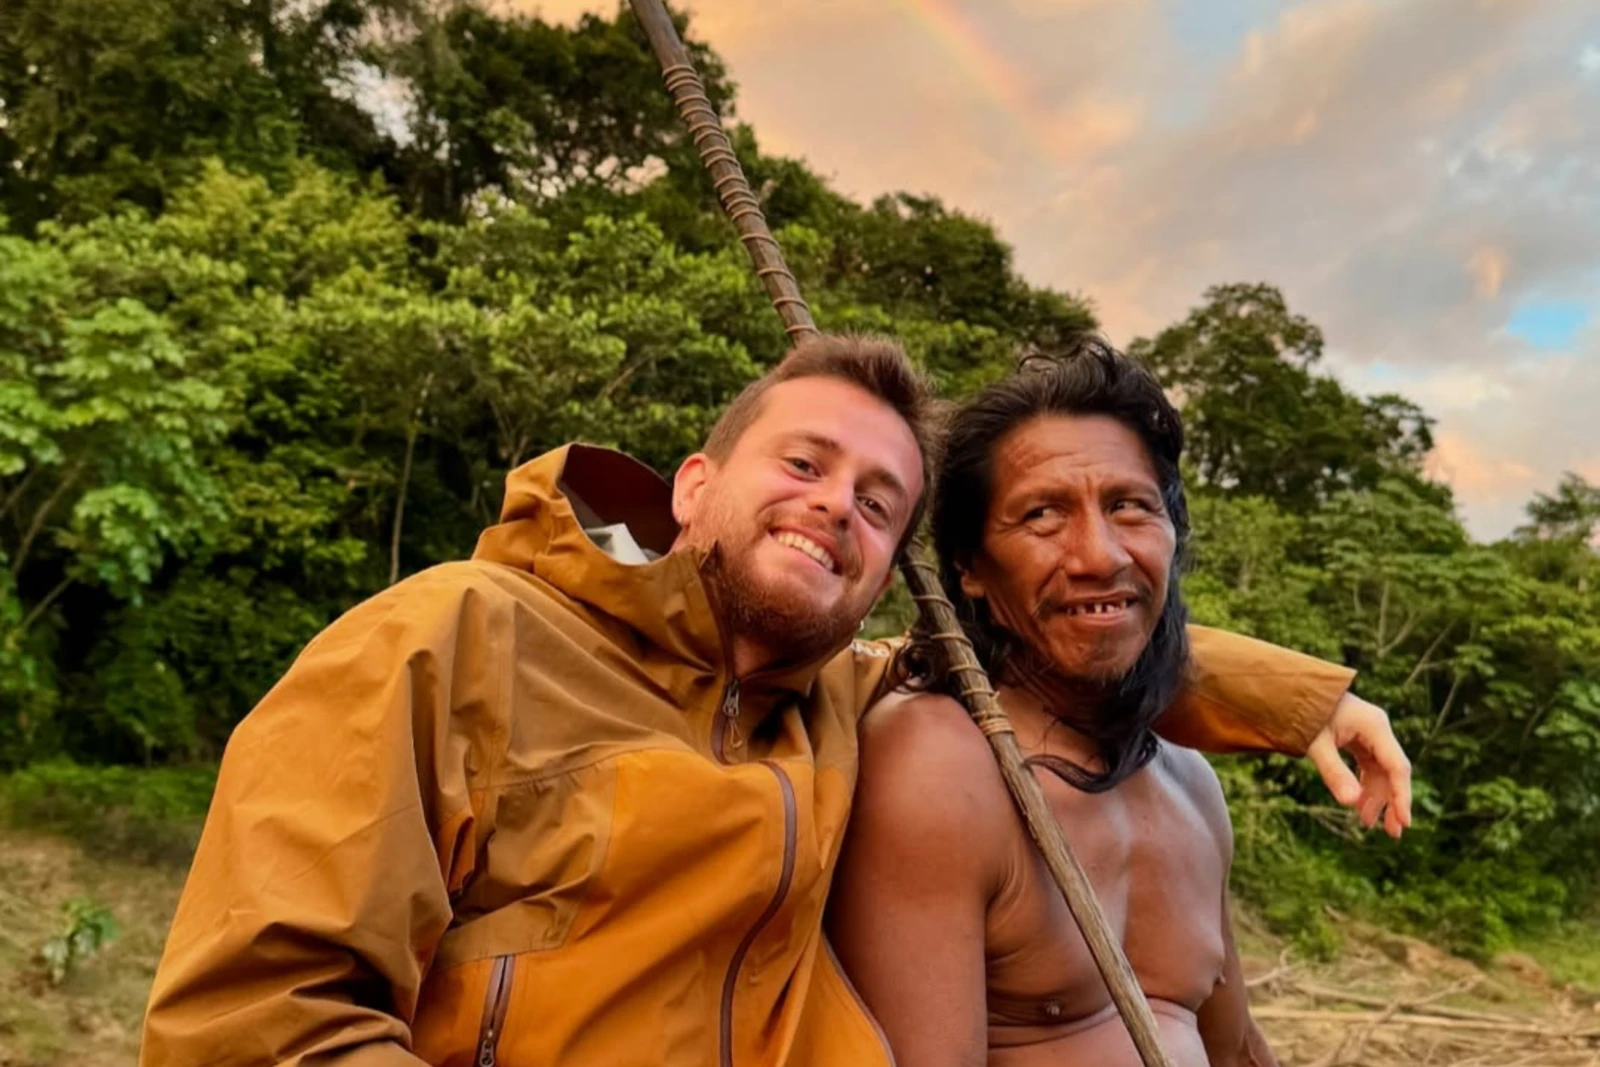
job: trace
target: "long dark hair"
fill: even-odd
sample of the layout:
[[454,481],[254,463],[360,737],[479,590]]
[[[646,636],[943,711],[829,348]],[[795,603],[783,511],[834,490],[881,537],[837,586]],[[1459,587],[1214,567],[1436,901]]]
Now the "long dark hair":
[[[1158,751],[1152,728],[1180,689],[1188,662],[1187,613],[1178,581],[1189,531],[1187,505],[1179,470],[1184,435],[1180,419],[1152,372],[1091,334],[1054,353],[1031,351],[1023,355],[1015,371],[960,405],[949,420],[930,517],[943,585],[981,662],[999,683],[1014,683],[1039,666],[1033,653],[994,620],[985,601],[968,598],[961,589],[960,575],[980,550],[995,488],[994,455],[1013,429],[1040,415],[1111,416],[1137,433],[1154,463],[1163,503],[1175,529],[1177,545],[1166,601],[1153,636],[1130,671],[1112,685],[1094,716],[1061,716],[1096,742],[1105,769],[1097,772],[1060,757],[1043,756],[1032,759],[1083,791],[1099,792],[1111,789],[1143,767]],[[922,686],[943,690],[949,684],[939,654],[925,631],[915,630],[907,668],[923,671]]]

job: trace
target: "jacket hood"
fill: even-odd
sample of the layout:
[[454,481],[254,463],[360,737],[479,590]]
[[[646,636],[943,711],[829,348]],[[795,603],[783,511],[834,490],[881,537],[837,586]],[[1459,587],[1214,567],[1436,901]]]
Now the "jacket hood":
[[[707,552],[673,547],[680,529],[672,514],[672,487],[648,466],[616,450],[571,443],[523,464],[508,475],[500,522],[481,534],[473,559],[503,564],[537,575],[567,596],[622,621],[676,659],[712,672],[727,671],[727,656],[712,593],[706,580]],[[741,681],[743,685],[808,694],[822,666],[849,642],[806,664],[785,665]],[[599,546],[585,530],[620,524],[626,527],[635,541],[654,560],[646,563],[622,563]]]

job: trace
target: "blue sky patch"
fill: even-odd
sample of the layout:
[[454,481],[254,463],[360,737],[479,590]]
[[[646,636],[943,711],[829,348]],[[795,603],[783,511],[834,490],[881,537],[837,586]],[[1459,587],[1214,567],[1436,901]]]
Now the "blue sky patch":
[[1580,330],[1588,323],[1591,313],[1589,308],[1576,302],[1528,301],[1519,307],[1507,323],[1507,332],[1524,340],[1536,348],[1551,350],[1569,349],[1574,343]]
[[1213,0],[1174,0],[1167,10],[1170,25],[1184,47],[1216,61],[1235,54],[1246,32],[1256,28],[1269,29],[1275,19],[1275,8],[1281,6],[1268,0],[1237,0],[1229,4],[1218,4]]

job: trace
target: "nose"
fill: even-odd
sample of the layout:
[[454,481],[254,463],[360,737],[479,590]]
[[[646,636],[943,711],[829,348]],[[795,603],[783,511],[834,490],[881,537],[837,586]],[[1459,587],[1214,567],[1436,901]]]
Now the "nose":
[[1122,543],[1118,530],[1106,515],[1097,510],[1079,516],[1079,521],[1069,524],[1063,532],[1064,567],[1071,577],[1087,581],[1111,581],[1132,565],[1132,557]]
[[844,527],[853,513],[855,492],[853,479],[836,475],[820,479],[813,483],[806,503],[810,510],[821,515],[828,521]]

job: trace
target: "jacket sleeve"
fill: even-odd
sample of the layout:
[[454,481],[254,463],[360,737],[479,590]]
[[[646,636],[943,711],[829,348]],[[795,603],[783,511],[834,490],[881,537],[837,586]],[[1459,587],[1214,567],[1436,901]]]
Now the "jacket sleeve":
[[491,597],[459,564],[426,572],[359,606],[316,637],[280,682],[238,727],[227,747],[210,811],[153,985],[140,1054],[143,1067],[306,1065],[349,1067],[421,1067],[407,1049],[419,986],[451,914],[450,895],[469,875],[479,830],[473,812],[483,797],[473,769],[489,765],[485,749],[502,735],[503,685],[494,638],[507,636]]
[[1173,706],[1160,720],[1156,729],[1167,741],[1212,752],[1270,751],[1300,756],[1324,726],[1354,678],[1355,671],[1252,638],[1191,624],[1188,629],[1191,645],[1190,669],[1186,686]]

